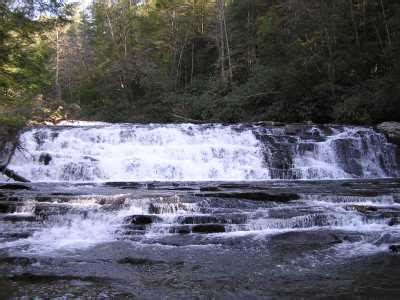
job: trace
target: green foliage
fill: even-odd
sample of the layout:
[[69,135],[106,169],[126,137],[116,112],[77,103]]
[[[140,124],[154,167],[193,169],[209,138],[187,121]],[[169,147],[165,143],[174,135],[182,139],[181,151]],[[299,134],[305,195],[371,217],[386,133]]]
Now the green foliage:
[[[55,1],[22,1],[21,9],[11,10],[10,1],[0,5],[0,86],[4,101],[0,108],[7,113],[18,110],[14,107],[35,108],[30,99],[43,99],[51,107],[79,107],[80,118],[118,122],[238,122],[266,120],[296,122],[308,121],[371,124],[387,120],[400,120],[400,4],[393,0],[339,0],[335,1],[285,0],[226,0],[223,12],[217,8],[217,0],[151,0],[140,4],[131,0],[95,0],[87,13],[75,11],[69,23],[55,18],[34,18],[35,12],[46,10],[57,16],[64,6]],[[56,30],[52,26],[57,19]]]
[[6,126],[18,129],[21,129],[25,126],[26,120],[25,118],[12,116],[7,117],[0,115],[0,126]]
[[[51,87],[52,76],[49,66],[52,51],[45,35],[46,30],[51,29],[55,22],[57,16],[61,18],[65,16],[61,11],[64,5],[62,1],[7,1],[0,2],[0,123],[5,124],[20,126],[31,117],[36,102],[41,102],[43,93]],[[50,13],[54,15],[53,19],[41,17],[41,13]]]

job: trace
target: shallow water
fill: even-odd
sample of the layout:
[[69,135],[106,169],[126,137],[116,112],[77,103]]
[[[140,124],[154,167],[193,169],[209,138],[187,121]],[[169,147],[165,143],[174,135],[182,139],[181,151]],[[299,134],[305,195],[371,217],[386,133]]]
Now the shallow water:
[[197,298],[239,299],[334,297],[376,297],[397,298],[400,294],[400,256],[390,251],[388,247],[400,243],[400,180],[390,179],[373,180],[230,182],[165,182],[123,183],[35,183],[24,185],[0,185],[0,298],[25,297],[107,297],[152,299],[163,298]]

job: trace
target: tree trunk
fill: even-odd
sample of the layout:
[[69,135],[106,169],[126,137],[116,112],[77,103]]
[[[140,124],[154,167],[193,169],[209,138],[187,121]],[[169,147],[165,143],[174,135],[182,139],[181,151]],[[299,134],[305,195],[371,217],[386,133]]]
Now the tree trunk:
[[357,23],[356,24],[355,19],[353,5],[353,0],[349,0],[350,10],[351,18],[355,35],[356,46],[357,45],[360,49],[360,43],[358,30]]
[[386,31],[388,44],[391,48],[392,44],[392,43],[390,31],[387,19],[385,7],[383,1],[384,0],[380,0],[380,4],[382,12],[382,15]]
[[56,69],[55,80],[56,98],[59,102],[61,99],[61,88],[59,80],[60,74],[60,54],[59,35],[59,29],[57,26],[56,31]]
[[219,30],[218,35],[219,57],[220,69],[221,81],[225,83],[226,82],[225,63],[225,38],[224,21],[223,17],[224,11],[224,0],[217,0],[217,10],[218,26]]
[[228,58],[228,68],[229,80],[231,81],[233,77],[232,67],[231,60],[231,54],[229,41],[227,29],[226,23],[225,14],[223,14],[223,19],[224,31],[226,43],[227,54]]

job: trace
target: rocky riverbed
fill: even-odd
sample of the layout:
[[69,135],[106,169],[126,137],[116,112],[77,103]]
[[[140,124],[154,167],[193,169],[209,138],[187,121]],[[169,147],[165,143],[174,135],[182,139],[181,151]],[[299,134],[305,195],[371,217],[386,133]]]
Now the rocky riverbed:
[[159,298],[219,298],[336,297],[398,297],[400,293],[398,286],[400,258],[398,251],[400,243],[400,180],[394,179],[368,180],[233,182],[136,182],[84,183],[78,184],[62,183],[0,184],[0,297],[107,297],[152,299]]

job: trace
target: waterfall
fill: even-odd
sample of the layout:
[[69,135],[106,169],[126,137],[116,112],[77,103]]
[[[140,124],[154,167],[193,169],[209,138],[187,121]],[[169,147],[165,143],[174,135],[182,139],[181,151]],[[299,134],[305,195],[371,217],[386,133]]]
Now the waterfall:
[[9,168],[32,181],[69,181],[73,182],[132,181],[251,181],[274,179],[329,179],[398,177],[399,173],[396,157],[396,146],[388,143],[384,135],[377,132],[371,128],[338,126],[290,125],[277,127],[264,125],[250,124],[229,125],[213,124],[196,125],[192,124],[113,124],[89,122],[85,123],[64,123],[60,126],[47,126],[32,128],[23,133],[20,138],[21,149],[15,153]]

